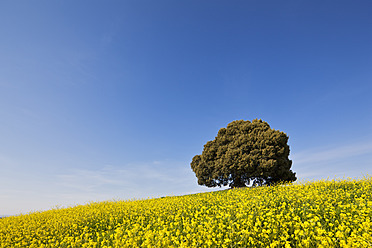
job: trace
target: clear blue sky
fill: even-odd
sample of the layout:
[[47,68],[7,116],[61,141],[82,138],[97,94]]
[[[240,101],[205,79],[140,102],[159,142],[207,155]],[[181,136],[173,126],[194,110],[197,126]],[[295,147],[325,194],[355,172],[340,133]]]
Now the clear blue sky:
[[66,206],[104,200],[155,197],[208,191],[212,189],[197,185],[196,178],[190,167],[192,157],[201,153],[205,143],[215,137],[219,129],[234,120],[252,120],[258,118],[268,122],[272,128],[286,132],[290,138],[292,169],[300,180],[352,177],[357,178],[372,173],[372,1],[298,1],[217,1],[213,0],[164,1],[15,1],[5,0],[0,3],[0,215],[9,215],[49,209],[57,205]]

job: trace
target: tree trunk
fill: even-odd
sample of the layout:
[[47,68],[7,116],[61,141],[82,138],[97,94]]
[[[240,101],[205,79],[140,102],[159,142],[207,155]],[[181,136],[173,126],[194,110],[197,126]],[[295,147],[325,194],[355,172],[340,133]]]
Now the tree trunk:
[[236,177],[235,176],[230,184],[230,187],[233,188],[237,188],[246,187],[246,185],[244,181],[242,180],[240,176]]

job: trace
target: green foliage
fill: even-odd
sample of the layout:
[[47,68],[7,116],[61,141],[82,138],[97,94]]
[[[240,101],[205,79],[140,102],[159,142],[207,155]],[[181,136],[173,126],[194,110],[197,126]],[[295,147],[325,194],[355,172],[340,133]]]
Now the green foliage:
[[271,185],[282,181],[291,182],[296,180],[295,173],[290,170],[292,162],[288,157],[290,152],[289,146],[287,145],[288,137],[285,133],[277,130],[271,129],[268,123],[261,120],[256,119],[251,122],[242,120],[234,121],[228,124],[227,128],[221,128],[218,133],[215,139],[206,143],[203,150],[202,154],[194,156],[191,163],[191,168],[195,172],[199,185],[204,185],[208,187],[224,186],[237,187],[243,187],[251,183],[254,185]]

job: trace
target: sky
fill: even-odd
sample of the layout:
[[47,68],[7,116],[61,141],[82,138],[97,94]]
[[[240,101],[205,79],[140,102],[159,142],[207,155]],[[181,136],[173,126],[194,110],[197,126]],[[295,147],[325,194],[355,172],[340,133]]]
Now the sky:
[[372,175],[372,0],[343,1],[261,0],[237,1],[203,0],[173,1],[169,0],[83,1],[18,1],[4,0],[0,5],[0,216],[15,215],[99,201],[141,199],[220,190],[199,185],[190,165],[193,156],[201,154],[205,143],[215,138],[219,129],[236,120],[262,119],[270,124],[271,128],[285,132],[289,136],[290,158],[293,162],[292,169],[300,182],[325,179],[360,178]]

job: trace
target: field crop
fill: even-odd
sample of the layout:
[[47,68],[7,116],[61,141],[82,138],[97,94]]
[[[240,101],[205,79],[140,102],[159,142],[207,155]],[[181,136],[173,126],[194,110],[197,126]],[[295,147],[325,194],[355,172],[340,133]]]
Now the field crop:
[[364,247],[372,247],[372,177],[359,180],[320,181],[280,186],[236,189],[189,195],[144,200],[103,202],[11,217],[0,219],[0,247],[200,247]]

